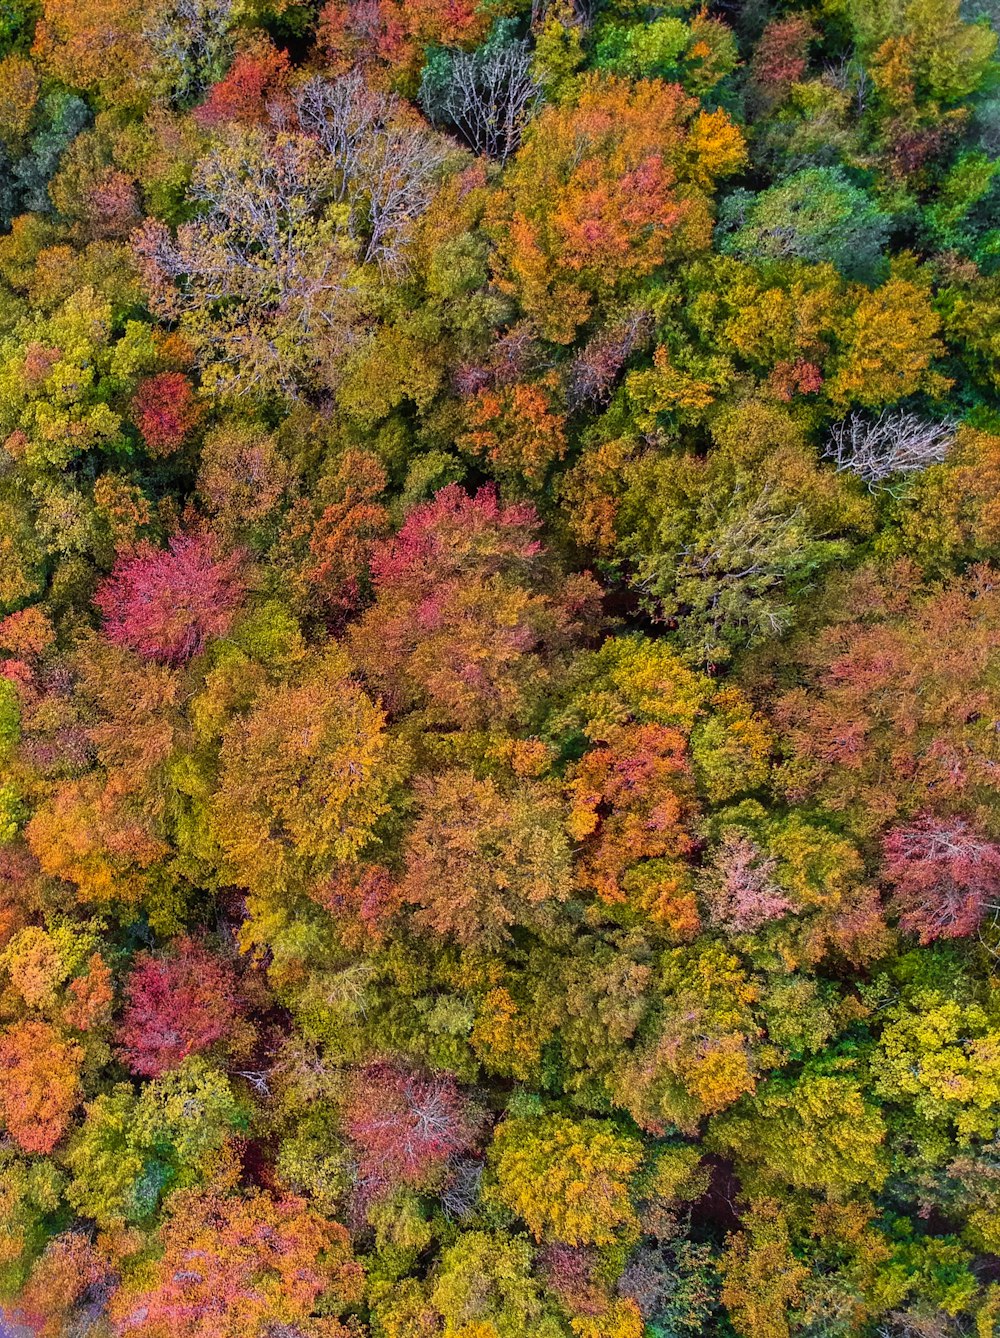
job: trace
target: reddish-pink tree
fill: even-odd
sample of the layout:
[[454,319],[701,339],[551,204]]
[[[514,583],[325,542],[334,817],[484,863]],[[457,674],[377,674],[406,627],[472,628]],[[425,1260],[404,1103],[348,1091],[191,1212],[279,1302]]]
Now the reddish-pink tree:
[[892,889],[891,906],[898,916],[901,929],[918,935],[923,944],[938,938],[962,937],[974,933],[986,912],[1000,897],[1000,845],[982,837],[961,817],[939,820],[924,814],[911,825],[896,827],[884,839],[884,878]]
[[502,505],[492,487],[482,488],[474,497],[452,484],[409,514],[398,535],[376,548],[371,567],[377,600],[350,633],[355,656],[391,711],[422,707],[438,720],[471,728],[521,715],[527,691],[537,691],[545,681],[550,657],[569,646],[585,625],[593,625],[599,591],[588,575],[559,576],[538,540],[539,519],[532,505]]
[[130,406],[133,418],[150,453],[155,456],[166,457],[176,452],[199,421],[201,414],[191,383],[181,372],[164,372],[144,379],[140,384]]
[[607,1311],[609,1300],[607,1288],[599,1281],[602,1261],[598,1251],[591,1247],[553,1243],[545,1246],[539,1253],[540,1270],[546,1285],[572,1314],[579,1316],[599,1316]]
[[167,550],[158,550],[146,541],[118,559],[110,575],[100,585],[93,601],[104,617],[104,631],[110,640],[131,649],[146,658],[170,665],[179,665],[201,651],[208,640],[227,633],[245,590],[242,553],[222,554],[213,535],[204,533],[172,538]]
[[768,922],[785,915],[793,906],[775,881],[778,860],[764,855],[750,838],[738,832],[728,832],[703,874],[702,891],[708,905],[709,919],[713,925],[733,933],[752,933]]
[[441,1181],[451,1160],[468,1151],[475,1141],[478,1126],[467,1102],[451,1077],[446,1075],[422,1076],[387,1063],[374,1063],[353,1074],[342,1113],[343,1126],[358,1159],[358,1194],[365,1201],[380,1198],[402,1185],[429,1189]]
[[385,941],[390,927],[404,901],[403,888],[386,866],[376,864],[341,868],[327,881],[311,889],[309,895],[327,910],[336,923],[337,930],[346,947],[356,950]]
[[84,203],[90,232],[96,237],[107,238],[124,238],[143,219],[138,193],[133,179],[125,173],[110,167],[88,187],[85,194]]
[[203,1052],[230,1035],[239,1018],[241,1003],[236,975],[229,964],[190,938],[185,938],[167,955],[140,954],[126,986],[126,1005],[117,1038],[122,1059],[133,1072],[152,1078],[180,1064],[187,1055]]
[[751,76],[754,90],[759,100],[766,108],[785,99],[794,84],[802,79],[807,70],[809,46],[817,34],[806,15],[797,15],[774,19],[767,24],[756,47],[751,65]]

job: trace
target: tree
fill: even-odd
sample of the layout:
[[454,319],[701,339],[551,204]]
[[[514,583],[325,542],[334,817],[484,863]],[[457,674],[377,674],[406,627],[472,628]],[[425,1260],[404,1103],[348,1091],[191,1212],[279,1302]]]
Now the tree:
[[225,1050],[238,1043],[240,1027],[240,1002],[237,980],[230,964],[192,939],[183,937],[168,956],[139,953],[127,980],[124,1012],[118,1032],[119,1053],[132,1072],[155,1078],[169,1069],[175,1068],[190,1054],[201,1054],[224,1042]]
[[405,254],[414,224],[431,206],[450,153],[446,142],[415,122],[396,97],[375,93],[357,70],[331,82],[318,77],[305,83],[295,99],[299,121],[305,133],[317,139],[326,152],[335,175],[335,197],[349,205],[352,236],[362,238],[362,260],[376,263],[387,272],[405,272]]
[[317,1317],[317,1311],[328,1316],[361,1298],[364,1272],[352,1256],[345,1228],[323,1218],[297,1196],[276,1197],[256,1189],[243,1195],[228,1193],[222,1188],[182,1190],[171,1197],[168,1214],[158,1233],[161,1252],[146,1281],[121,1289],[111,1305],[111,1318],[120,1329],[147,1338],[260,1338],[283,1329],[308,1338],[346,1338],[349,1330],[334,1319]]
[[696,1134],[702,1119],[725,1109],[743,1095],[755,1091],[760,1063],[757,1052],[762,1030],[755,1008],[760,996],[759,985],[746,973],[739,958],[716,941],[707,938],[688,946],[666,950],[649,985],[653,1003],[631,1046],[615,1057],[604,1082],[615,1104],[627,1110],[641,1127],[662,1137],[673,1125],[688,1134]]
[[962,937],[974,933],[988,910],[995,910],[1000,892],[1000,846],[982,837],[961,816],[942,821],[922,814],[913,825],[893,828],[883,839],[883,876],[893,890],[890,904],[905,931],[917,934],[924,945],[938,938]]
[[[250,123],[234,120],[195,166],[189,194],[198,211],[195,220],[179,224],[175,236],[165,224],[148,219],[133,241],[151,303],[159,317],[179,321],[203,362],[202,390],[228,395],[279,393],[294,396],[301,390],[333,385],[359,334],[364,284],[355,271],[357,262],[402,272],[414,225],[432,202],[449,155],[445,141],[409,119],[394,100],[373,96],[357,76],[332,83],[317,79],[304,85],[290,106],[265,108],[258,96]],[[238,102],[249,91],[242,71],[235,66],[226,83]]]
[[566,452],[565,419],[554,400],[551,376],[531,384],[518,383],[495,390],[482,390],[470,400],[467,411],[469,430],[459,441],[459,445],[488,460],[501,478],[524,479],[535,488],[542,485],[551,466],[562,458]]
[[82,1048],[48,1023],[36,1020],[26,1020],[9,1027],[0,1037],[0,1115],[18,1146],[30,1153],[49,1153],[63,1137],[81,1097],[79,1077],[84,1055]]
[[197,1056],[189,1056],[178,1068],[165,1072],[143,1087],[138,1097],[129,1084],[119,1084],[87,1104],[85,1120],[69,1145],[65,1162],[74,1175],[66,1195],[76,1211],[108,1228],[147,1221],[154,1215],[163,1196],[172,1190],[203,1183],[224,1170],[231,1155],[228,1140],[246,1124],[246,1115],[224,1075]]
[[517,149],[525,126],[541,104],[541,90],[533,74],[531,50],[527,42],[508,39],[501,22],[484,46],[471,53],[443,48],[433,54],[423,69],[419,94],[421,106],[432,122],[453,126],[473,151],[486,154],[502,163]]
[[164,224],[148,219],[133,241],[153,310],[162,318],[178,320],[203,362],[203,387],[224,393],[294,393],[300,382],[310,382],[342,356],[346,338],[355,325],[355,300],[349,280],[351,242],[327,207],[332,196],[334,168],[318,143],[302,133],[272,135],[265,127],[233,125],[197,167],[191,190],[200,211],[196,221],[180,224],[175,238]]
[[72,3],[68,0],[44,0],[35,32],[33,52],[47,72],[69,88],[98,93],[110,103],[128,107],[140,106],[144,99],[145,72],[149,69],[149,53],[142,36],[143,6],[135,0],[113,0],[109,5],[100,0]]
[[569,830],[577,840],[585,843],[577,864],[577,882],[585,888],[593,888],[604,903],[626,903],[681,939],[692,937],[698,928],[697,910],[683,863],[695,850],[696,842],[692,832],[696,811],[690,765],[685,738],[678,730],[648,723],[610,732],[605,745],[588,751],[571,772]]
[[[624,472],[625,491],[618,504],[616,553],[634,567],[634,583],[653,613],[677,626],[676,636],[709,666],[727,659],[739,648],[783,635],[793,622],[804,594],[820,574],[844,556],[849,535],[870,531],[873,520],[868,505],[843,478],[821,469],[790,411],[759,399],[749,399],[714,414],[711,429],[717,448],[706,455],[644,450]],[[649,426],[653,428],[663,415],[660,387],[669,363],[654,356],[654,370],[630,374],[625,384],[639,402],[651,396]]]
[[200,452],[197,489],[202,505],[212,518],[214,527],[232,544],[244,539],[273,516],[292,484],[292,471],[280,453],[273,435],[258,424],[235,421],[221,423],[206,434]]
[[6,613],[13,612],[29,598],[40,593],[42,588],[44,554],[24,509],[3,499],[0,503],[0,597],[0,610]]
[[700,881],[700,890],[709,905],[709,922],[729,933],[752,933],[771,921],[782,917],[793,908],[777,879],[778,861],[773,855],[765,855],[750,837],[736,830],[729,830],[724,834],[721,844],[713,853]]
[[374,551],[389,527],[389,513],[381,499],[389,482],[384,467],[376,457],[365,452],[350,450],[320,479],[310,498],[297,501],[288,511],[276,558],[281,566],[288,568],[290,582],[297,601],[306,611],[315,612],[336,623],[360,607],[370,592],[369,568]]
[[487,1158],[492,1179],[486,1193],[524,1220],[537,1240],[550,1239],[573,1245],[607,1245],[617,1240],[620,1231],[636,1227],[637,1220],[629,1196],[629,1184],[642,1162],[642,1145],[637,1139],[618,1133],[613,1127],[594,1119],[572,1120],[558,1114],[533,1118],[510,1117],[498,1127]]
[[133,417],[148,450],[153,456],[169,456],[179,450],[201,417],[201,409],[195,400],[193,388],[187,377],[177,372],[163,372],[140,381],[131,406]]
[[781,695],[774,711],[788,755],[776,778],[783,792],[795,799],[816,795],[829,808],[847,813],[856,829],[869,832],[922,813],[936,815],[958,804],[969,819],[989,829],[994,806],[992,778],[998,741],[992,727],[994,629],[999,613],[991,570],[974,568],[962,576],[921,589],[916,570],[904,561],[882,573],[865,568],[830,592],[821,632],[798,643],[792,656],[801,668],[803,685]]
[[743,1229],[729,1237],[720,1265],[723,1280],[722,1299],[736,1332],[746,1338],[789,1338],[793,1331],[789,1321],[789,1311],[800,1301],[808,1270],[793,1254],[787,1221],[777,1200],[766,1198],[756,1201],[745,1217]]
[[104,632],[112,642],[135,650],[140,655],[168,665],[179,665],[202,651],[208,641],[228,632],[245,590],[243,553],[223,554],[217,540],[208,532],[173,537],[166,550],[158,550],[145,540],[132,552],[119,556],[109,577],[99,587],[93,601],[104,617]]
[[829,262],[846,277],[868,281],[878,273],[889,228],[889,217],[880,211],[867,193],[853,184],[839,168],[818,167],[804,169],[756,195],[740,190],[728,197],[720,212],[721,249],[726,253],[758,261],[796,259],[815,264]]
[[587,317],[594,295],[613,292],[622,282],[647,276],[665,262],[707,248],[710,238],[709,192],[715,179],[739,168],[745,152],[741,134],[723,112],[699,112],[697,102],[678,87],[653,80],[631,85],[626,81],[588,77],[574,103],[544,109],[529,128],[490,207],[488,226],[496,244],[496,275],[501,288],[515,295],[546,338],[561,343],[572,342],[576,328]]
[[857,474],[873,491],[894,476],[911,474],[943,461],[955,440],[954,424],[949,421],[933,422],[904,411],[884,411],[873,421],[855,413],[833,426],[823,454],[839,470],[847,470]]
[[878,1108],[865,1099],[860,1083],[852,1076],[806,1070],[795,1079],[773,1078],[741,1103],[712,1122],[708,1144],[735,1158],[746,1193],[784,1193],[788,1187],[824,1192],[832,1200],[843,1200],[860,1191],[881,1189],[889,1170],[882,1146],[887,1132]]
[[351,861],[370,839],[376,822],[388,811],[390,793],[404,773],[398,751],[393,751],[384,729],[384,714],[350,678],[345,657],[334,651],[308,664],[297,681],[263,690],[247,715],[234,719],[222,737],[220,782],[210,804],[212,829],[221,848],[230,877],[259,896],[300,891],[329,875],[338,861]]
[[493,488],[483,488],[473,498],[454,484],[410,512],[396,537],[380,545],[371,560],[376,603],[351,630],[348,645],[369,680],[379,691],[391,714],[418,708],[430,719],[467,728],[522,719],[531,698],[540,692],[554,665],[586,625],[594,607],[595,586],[588,576],[557,578],[556,568],[538,540],[538,513],[528,504],[501,505]]
[[963,1003],[938,990],[917,988],[887,1011],[884,1029],[872,1057],[871,1082],[874,1093],[893,1105],[911,1110],[916,1119],[917,1143],[929,1145],[932,1160],[942,1134],[955,1133],[961,1146],[975,1139],[993,1137],[1000,1100],[1000,1034],[990,1013],[977,1002]]
[[78,1231],[67,1231],[51,1238],[40,1256],[35,1262],[26,1286],[19,1296],[18,1319],[24,1318],[38,1338],[56,1338],[102,1317],[107,1298],[112,1288],[112,1272],[106,1251],[94,1245],[86,1233]]
[[893,69],[902,66],[895,79],[909,88],[908,102],[914,96],[946,103],[966,97],[984,79],[998,40],[988,25],[965,22],[959,0],[943,0],[930,4],[904,0],[891,0],[883,5],[874,0],[864,0],[852,11],[852,30],[862,50],[873,62],[875,82],[887,100],[893,101]]
[[597,332],[576,355],[571,365],[567,390],[568,407],[577,412],[585,408],[596,408],[606,403],[611,395],[618,377],[633,352],[647,344],[651,331],[650,312],[638,307],[619,322]]
[[703,1332],[717,1308],[718,1282],[709,1247],[682,1238],[668,1244],[640,1246],[632,1256],[617,1284],[617,1291],[623,1297],[633,1300],[653,1333],[697,1335]]
[[755,99],[761,111],[771,111],[774,106],[787,98],[794,84],[801,82],[808,66],[809,47],[818,35],[808,17],[800,13],[783,18],[773,18],[769,20],[755,46],[751,66],[751,77]]
[[494,1334],[499,1338],[545,1338],[557,1331],[555,1318],[546,1304],[543,1290],[532,1273],[533,1251],[526,1238],[473,1230],[462,1233],[458,1240],[442,1252],[441,1264],[429,1291],[433,1308],[423,1327],[410,1330],[413,1334],[429,1332],[427,1323],[441,1322],[445,1336],[457,1338],[463,1332]]
[[470,772],[451,770],[431,779],[419,779],[414,783],[419,803],[418,818],[405,846],[406,874],[402,886],[403,898],[419,908],[414,919],[422,927],[462,943],[496,948],[508,940],[511,928],[520,925],[540,931],[553,927],[556,904],[567,899],[571,888],[570,849],[563,823],[563,812],[555,796],[545,785],[522,782],[505,793],[491,778],[479,781]]
[[938,337],[942,323],[932,304],[926,284],[896,274],[878,288],[864,293],[839,335],[840,351],[826,389],[832,402],[838,409],[855,402],[866,408],[878,408],[922,391],[939,398],[952,384],[932,367],[935,360],[943,354],[944,346]]
[[187,105],[201,97],[225,72],[234,53],[233,26],[237,11],[233,0],[173,0],[172,4],[149,17],[144,35],[154,56],[154,86],[178,105]]
[[341,1124],[357,1158],[355,1191],[364,1203],[387,1197],[403,1186],[427,1190],[440,1190],[452,1164],[473,1147],[478,1133],[476,1116],[449,1075],[424,1075],[385,1063],[374,1063],[351,1074],[341,1113]]
[[747,801],[718,816],[711,835],[722,842],[707,860],[700,882],[716,914],[725,915],[728,933],[755,934],[754,953],[774,952],[785,970],[804,966],[812,968],[829,953],[858,963],[876,960],[891,944],[876,892],[865,877],[865,867],[858,849],[845,837],[819,822],[806,820],[799,811],[773,817],[754,801]]
[[332,68],[341,74],[353,69],[364,73],[375,84],[398,86],[410,96],[416,92],[428,48],[451,48],[473,46],[486,35],[491,16],[479,11],[468,0],[446,5],[437,0],[419,0],[411,5],[398,0],[380,0],[374,5],[360,6],[345,0],[327,0],[320,12],[318,42]]
[[202,126],[209,127],[236,122],[266,123],[269,116],[269,101],[280,99],[287,87],[289,72],[289,55],[266,40],[254,42],[249,49],[239,51],[226,74],[208,90],[208,96],[195,112],[196,119]]
[[47,1221],[60,1207],[65,1178],[49,1158],[23,1156],[8,1144],[0,1155],[0,1273],[0,1292],[5,1299],[17,1293],[24,1282],[47,1236]]

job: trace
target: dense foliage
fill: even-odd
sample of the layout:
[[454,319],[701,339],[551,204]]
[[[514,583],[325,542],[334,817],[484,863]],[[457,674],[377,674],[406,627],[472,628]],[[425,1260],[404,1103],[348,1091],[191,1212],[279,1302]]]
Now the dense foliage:
[[59,1338],[987,1338],[1000,1330],[1000,4],[971,0],[7,0],[0,8],[0,1324]]

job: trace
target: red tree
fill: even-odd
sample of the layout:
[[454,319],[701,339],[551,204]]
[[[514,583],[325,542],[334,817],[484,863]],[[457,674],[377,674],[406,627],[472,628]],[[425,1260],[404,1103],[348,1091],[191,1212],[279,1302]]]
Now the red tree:
[[354,1073],[343,1109],[343,1127],[354,1148],[358,1162],[358,1190],[364,1199],[379,1198],[401,1185],[427,1188],[441,1180],[451,1159],[468,1150],[476,1139],[476,1127],[466,1102],[450,1075],[421,1076],[385,1063],[375,1063]]
[[204,103],[195,110],[195,119],[201,127],[208,128],[233,121],[254,122],[266,119],[268,100],[281,94],[286,86],[289,69],[288,54],[266,41],[258,49],[239,53],[226,76],[212,87]]
[[177,451],[201,417],[200,407],[195,400],[193,388],[188,378],[178,372],[164,372],[144,379],[140,384],[131,404],[133,418],[150,453],[155,456],[166,457]]
[[587,575],[557,577],[538,540],[539,518],[531,505],[501,505],[493,488],[483,488],[473,497],[452,484],[409,514],[399,534],[376,549],[371,566],[377,600],[351,632],[357,659],[392,712],[420,706],[442,721],[474,728],[487,722],[515,718],[522,712],[526,689],[538,690],[544,683],[549,655],[569,647],[583,626],[592,622],[598,589]]
[[222,555],[210,533],[173,537],[167,550],[158,550],[146,541],[118,559],[111,573],[100,585],[93,601],[105,618],[104,631],[111,641],[128,647],[142,656],[175,666],[200,652],[208,640],[227,633],[245,589],[242,553]]
[[809,46],[816,36],[815,30],[806,15],[792,15],[787,17],[773,20],[767,24],[756,47],[751,65],[751,75],[755,91],[765,107],[772,106],[786,98],[793,84],[803,79],[807,69]]
[[140,954],[127,984],[124,1016],[118,1032],[119,1054],[133,1072],[152,1078],[179,1065],[186,1056],[207,1050],[232,1032],[241,1008],[236,977],[230,965],[189,938],[183,938],[169,955]]
[[143,219],[138,193],[133,179],[125,173],[110,167],[98,177],[86,190],[84,202],[89,230],[95,237],[108,238],[124,238]]
[[891,904],[904,930],[918,935],[923,945],[937,938],[961,937],[974,933],[988,908],[1000,897],[1000,846],[982,837],[961,817],[941,820],[923,814],[912,825],[896,827],[884,838],[884,877],[892,888]]
[[394,919],[403,904],[403,890],[388,868],[382,865],[365,864],[359,867],[348,865],[340,867],[329,880],[309,890],[309,895],[327,910],[336,923],[337,930],[345,947],[356,950],[385,941]]

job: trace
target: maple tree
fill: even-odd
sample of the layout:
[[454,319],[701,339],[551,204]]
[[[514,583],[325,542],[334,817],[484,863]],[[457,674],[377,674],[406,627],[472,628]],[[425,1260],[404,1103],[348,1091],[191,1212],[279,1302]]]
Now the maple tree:
[[143,380],[139,385],[132,403],[132,412],[138,428],[149,451],[156,456],[170,455],[180,447],[199,420],[200,413],[190,381],[179,372],[164,372]]
[[112,1317],[125,1329],[154,1338],[174,1333],[199,1338],[234,1338],[238,1335],[263,1335],[278,1325],[295,1326],[301,1333],[337,1337],[350,1331],[333,1320],[313,1319],[318,1303],[341,1308],[359,1297],[363,1271],[351,1255],[347,1233],[339,1224],[328,1222],[295,1197],[276,1198],[259,1191],[244,1196],[209,1189],[180,1191],[171,1201],[171,1211],[160,1231],[162,1252],[148,1285],[116,1296]]
[[127,983],[125,1005],[119,1031],[119,1051],[132,1072],[154,1078],[177,1065],[190,1054],[200,1054],[223,1042],[231,1044],[240,1023],[239,987],[231,965],[191,939],[181,939],[170,956],[156,957],[145,953],[137,957]]
[[21,1148],[31,1153],[49,1153],[65,1134],[80,1099],[79,1073],[83,1058],[81,1047],[47,1023],[35,1020],[26,1020],[9,1027],[0,1038],[0,1069],[4,1076],[0,1113],[9,1132]]
[[95,595],[95,603],[104,616],[104,632],[111,640],[165,664],[179,664],[200,652],[210,638],[222,636],[230,627],[244,591],[242,554],[224,555],[210,534],[176,536],[165,550],[156,550],[147,542],[119,558],[111,573]]
[[358,1157],[357,1190],[365,1198],[383,1197],[404,1184],[424,1188],[439,1184],[448,1171],[450,1163],[472,1147],[476,1134],[475,1119],[453,1080],[446,1075],[426,1076],[378,1063],[357,1071],[348,1090],[342,1113],[342,1126]]
[[537,537],[538,515],[528,504],[501,505],[494,488],[482,489],[473,498],[456,485],[450,485],[408,515],[398,535],[375,550],[371,574],[377,600],[352,630],[350,641],[353,654],[392,712],[421,706],[435,717],[470,727],[492,720],[516,719],[525,709],[526,690],[540,686],[555,655],[569,646],[593,605],[595,586],[585,575],[566,581],[557,594],[551,593],[552,567]]

